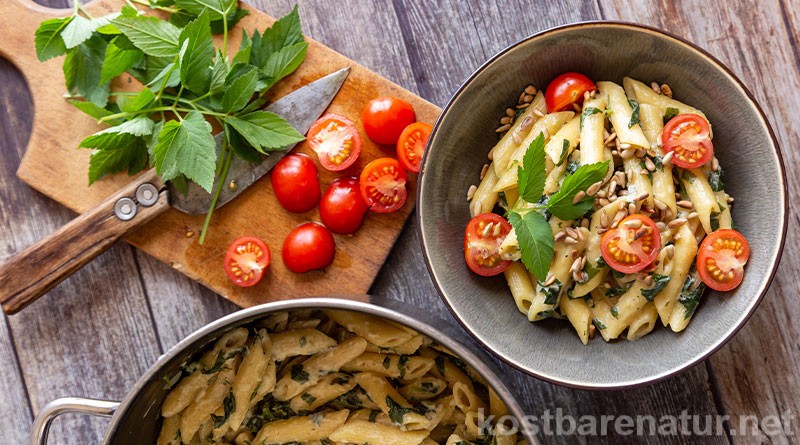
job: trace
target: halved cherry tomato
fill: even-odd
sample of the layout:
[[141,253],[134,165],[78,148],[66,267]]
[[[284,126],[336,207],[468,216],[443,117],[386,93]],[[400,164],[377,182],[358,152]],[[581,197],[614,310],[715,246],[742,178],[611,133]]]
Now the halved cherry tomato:
[[324,225],[314,222],[308,222],[299,225],[290,232],[285,239],[281,250],[283,262],[290,271],[297,273],[301,273],[326,267],[332,263],[335,255],[335,242],[332,234]]
[[710,160],[713,154],[713,145],[710,138],[709,125],[703,117],[695,114],[681,114],[671,119],[664,127],[661,136],[663,148],[666,152],[674,152],[672,163],[683,168],[698,168]]
[[380,97],[370,101],[365,107],[362,112],[362,122],[368,137],[377,143],[382,144],[396,144],[401,134],[406,127],[416,121],[415,113],[412,106],[407,101],[392,97]]
[[278,200],[287,211],[295,213],[304,213],[315,207],[319,201],[321,193],[317,167],[309,156],[301,153],[287,155],[275,165],[270,175],[272,186]]
[[369,209],[360,192],[359,180],[354,177],[345,177],[334,180],[325,192],[320,203],[320,217],[323,224],[334,233],[343,234],[354,234],[363,224],[365,216]]
[[362,172],[360,178],[360,188],[362,196],[371,210],[380,213],[390,213],[402,208],[407,198],[406,182],[407,175],[405,170],[398,161],[392,158],[378,158],[367,165]]
[[238,286],[243,287],[249,287],[258,283],[261,279],[265,270],[269,267],[271,255],[270,251],[266,244],[259,238],[246,236],[236,239],[229,248],[224,259],[224,269],[229,279]]
[[417,122],[410,125],[404,129],[397,143],[397,150],[398,158],[403,164],[406,169],[415,172],[419,172],[423,153],[433,128],[432,125],[422,122]]
[[308,143],[317,154],[321,165],[326,169],[332,171],[340,171],[352,165],[360,154],[362,142],[359,134],[353,122],[345,116],[330,113],[323,116],[312,125],[307,135]]
[[623,273],[635,273],[644,270],[654,261],[662,247],[662,243],[660,233],[655,223],[649,217],[639,214],[633,214],[623,219],[616,229],[611,229],[604,234],[601,240],[601,254],[606,263],[613,269]]
[[547,87],[545,93],[545,103],[549,112],[554,112],[561,111],[568,108],[574,103],[580,104],[583,102],[584,92],[596,91],[596,86],[589,78],[582,74],[573,72],[569,72],[556,77]]
[[502,273],[512,262],[501,259],[499,249],[501,244],[512,228],[506,219],[494,213],[483,213],[471,219],[466,228],[464,240],[464,251],[467,264],[472,271],[483,276],[493,276]]
[[720,229],[709,234],[702,242],[697,255],[697,270],[703,282],[713,289],[720,291],[728,291],[737,287],[743,279],[743,268],[749,259],[750,251],[748,242],[742,234],[735,230],[729,229]]

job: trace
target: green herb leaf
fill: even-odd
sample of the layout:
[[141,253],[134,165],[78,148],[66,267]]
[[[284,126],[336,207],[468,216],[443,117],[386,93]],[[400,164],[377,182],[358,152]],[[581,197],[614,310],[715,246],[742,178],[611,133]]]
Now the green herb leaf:
[[141,50],[146,54],[158,57],[173,57],[179,52],[180,46],[180,29],[168,22],[154,17],[144,16],[119,16],[111,22]]
[[153,150],[156,171],[165,181],[184,175],[210,193],[214,182],[216,165],[216,144],[211,133],[212,127],[198,111],[191,111],[180,121],[172,120],[166,123],[158,134],[157,141]]
[[196,19],[188,24],[180,33],[180,41],[189,43],[182,47],[180,55],[180,81],[187,89],[199,95],[203,94],[208,90],[211,76],[211,70],[214,54],[214,46],[212,41],[208,15],[204,10]]
[[628,128],[631,128],[636,125],[640,123],[640,107],[638,101],[632,99],[628,99],[629,104],[632,108],[632,115],[630,120],[628,124]]
[[180,70],[177,64],[173,63],[169,63],[159,72],[157,74],[147,85],[157,90],[170,87],[174,87],[178,85],[180,81]]
[[618,307],[615,305],[611,307],[610,311],[611,315],[615,318],[618,318],[619,312]]
[[291,366],[290,372],[292,380],[293,380],[299,383],[306,383],[309,379],[309,374],[304,369],[302,364],[296,364]]
[[[69,99],[68,102],[86,114],[98,120],[111,115],[115,113],[106,108],[102,107],[90,102]],[[111,125],[119,125],[122,121],[118,119],[105,122]]]
[[584,122],[585,118],[586,118],[594,114],[602,113],[601,112],[601,110],[597,108],[593,107],[586,107],[583,111],[580,118],[580,128],[582,129]]
[[594,198],[590,196],[586,196],[576,204],[573,204],[573,200],[578,192],[585,191],[593,184],[603,179],[608,171],[609,161],[605,161],[587,165],[580,166],[573,174],[566,176],[560,190],[551,196],[546,208],[555,216],[563,220],[570,220],[575,219],[585,214],[592,206]]
[[226,123],[235,129],[249,144],[260,152],[279,150],[304,140],[303,136],[281,117],[273,113],[264,111],[257,111],[238,116],[232,116],[226,119]]
[[556,166],[561,166],[566,160],[569,154],[570,141],[566,139],[564,139],[562,145],[562,150],[559,156],[558,163],[557,161]]
[[211,71],[209,91],[213,94],[221,92],[225,89],[225,80],[229,72],[229,68],[221,52],[218,52],[214,60]]
[[155,100],[155,95],[149,88],[145,87],[135,96],[119,96],[117,102],[122,112],[137,112],[143,110]]
[[679,111],[677,108],[669,107],[668,107],[663,117],[663,123],[665,124],[670,120],[676,116],[679,115]]
[[642,289],[641,292],[642,296],[649,302],[653,300],[657,294],[661,292],[668,284],[670,280],[670,275],[662,275],[657,273],[653,275],[653,284],[651,288],[647,289]]
[[250,64],[250,57],[252,49],[252,42],[246,32],[243,32],[241,41],[239,49],[232,61],[233,64],[239,63]]
[[89,167],[89,186],[105,175],[126,171],[130,175],[137,173],[145,168],[148,158],[147,148],[141,138],[136,138],[126,146],[117,149],[96,151],[91,155]]
[[689,274],[686,279],[683,286],[678,301],[685,306],[685,320],[692,316],[697,306],[699,305],[700,299],[705,289],[705,284],[701,282],[693,289],[692,288],[696,281],[694,274]]
[[543,134],[539,134],[530,144],[523,157],[523,166],[518,168],[518,186],[521,198],[531,203],[538,201],[543,194],[546,177],[546,170],[544,146],[544,138]]
[[252,50],[250,63],[261,68],[265,67],[271,55],[281,50],[282,48],[287,47],[304,42],[297,5],[295,6],[291,12],[277,21],[261,35],[257,31],[253,33],[252,44]]
[[67,49],[61,36],[64,30],[72,20],[72,16],[63,18],[56,18],[43,21],[35,33],[35,46],[38,59],[43,62],[52,58],[66,54]]
[[198,16],[205,10],[207,10],[211,20],[221,20],[223,16],[227,16],[233,9],[237,3],[237,0],[176,0],[175,5],[189,13]]
[[136,48],[132,49],[123,48],[119,43],[128,40],[123,36],[117,36],[109,43],[106,50],[101,73],[100,84],[111,81],[115,77],[127,71],[142,60],[144,53]]
[[413,409],[404,407],[398,403],[393,400],[390,396],[386,396],[386,400],[385,401],[388,408],[388,416],[391,421],[396,425],[403,425],[404,419],[405,414],[413,411]]
[[222,101],[222,109],[226,112],[235,112],[240,110],[246,106],[255,92],[258,75],[258,71],[254,69],[240,76],[230,83],[225,90]]
[[544,304],[550,305],[554,305],[558,302],[558,298],[560,295],[562,287],[562,283],[557,279],[549,286],[544,286],[544,283],[541,281],[537,281],[537,285],[539,286],[539,289],[545,296]]
[[606,327],[604,323],[603,323],[598,319],[596,318],[592,320],[592,322],[597,328],[598,329],[602,330],[606,329]]
[[68,25],[63,29],[62,38],[67,49],[71,49],[89,39],[96,28],[94,21],[90,20],[79,15],[75,15]]
[[235,410],[236,404],[234,395],[231,389],[225,399],[224,398],[223,404],[224,414],[220,416],[213,414],[211,416],[214,423],[214,427],[217,428],[221,427],[230,416]]
[[712,190],[716,192],[723,191],[724,187],[724,182],[723,184],[722,178],[723,172],[721,167],[716,171],[710,170],[708,180],[710,186]]
[[618,297],[622,295],[626,292],[627,292],[628,288],[624,287],[613,287],[606,290],[604,295],[609,298]]
[[210,24],[212,34],[223,34],[225,29],[224,25],[227,25],[228,30],[232,29],[241,19],[245,17],[249,14],[248,10],[237,7],[228,13],[225,23],[222,19],[212,20]]
[[101,70],[107,45],[106,40],[96,35],[68,52],[63,67],[67,88],[70,93],[76,93],[84,97],[89,101],[101,107],[106,105],[110,91],[108,83],[100,84],[101,76]]
[[103,150],[113,150],[122,148],[130,145],[133,141],[139,137],[151,135],[154,125],[152,120],[144,116],[140,116],[132,120],[124,122],[122,124],[108,128],[86,138],[80,143],[79,147],[86,148],[91,148]]
[[539,280],[545,280],[554,254],[554,240],[551,227],[540,213],[535,211],[529,211],[523,216],[513,210],[509,215],[509,221],[515,230],[521,253],[521,259],[526,268]]
[[276,83],[296,70],[305,59],[308,45],[307,43],[303,42],[285,47],[270,56],[261,70],[263,76],[263,82],[258,85],[258,91],[262,92],[270,88]]

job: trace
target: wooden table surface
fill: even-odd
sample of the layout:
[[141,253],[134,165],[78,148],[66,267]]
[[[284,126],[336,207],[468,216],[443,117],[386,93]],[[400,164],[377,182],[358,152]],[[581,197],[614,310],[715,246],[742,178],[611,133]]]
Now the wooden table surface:
[[[764,108],[784,151],[791,196],[800,193],[797,113],[800,108],[800,0],[733,1],[541,0],[536,2],[440,0],[322,1],[302,1],[300,11],[306,33],[442,107],[456,87],[488,57],[519,39],[552,26],[578,21],[602,19],[641,22],[661,28],[697,43],[728,65],[746,84]],[[57,397],[73,395],[120,400],[159,355],[198,327],[238,309],[170,268],[124,244],[119,244],[18,315],[0,320],[0,444],[26,443],[33,418],[45,403]],[[541,382],[503,366],[505,379],[532,415],[559,408],[567,415],[654,415],[729,415],[718,434],[631,437],[610,435],[598,437],[539,435],[544,443],[798,443],[800,407],[800,311],[797,297],[800,268],[799,214],[793,211],[786,248],[778,275],[759,310],[732,341],[703,364],[667,381],[639,389],[617,392],[594,392],[569,389]],[[32,102],[20,74],[6,60],[0,62],[0,259],[14,254],[75,216],[20,182],[14,175],[30,133]],[[373,287],[373,292],[417,304],[446,319],[452,320],[436,293],[424,265],[417,234],[417,221],[412,217]],[[97,444],[107,421],[67,415],[54,423],[51,444]],[[744,436],[738,428],[742,416],[782,416],[790,421],[778,434],[766,436],[765,429],[751,428]],[[293,4],[288,0],[252,1],[274,17],[288,12]],[[51,6],[67,6],[67,0],[40,1]]]

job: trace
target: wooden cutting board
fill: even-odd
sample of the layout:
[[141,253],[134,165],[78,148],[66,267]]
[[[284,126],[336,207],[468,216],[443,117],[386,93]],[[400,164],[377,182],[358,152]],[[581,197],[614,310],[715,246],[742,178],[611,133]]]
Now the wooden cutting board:
[[[391,214],[369,214],[363,227],[353,236],[336,236],[336,256],[333,264],[324,270],[298,274],[292,273],[283,265],[280,253],[283,240],[290,230],[300,223],[320,220],[317,208],[305,214],[291,214],[282,209],[273,191],[267,174],[233,201],[215,212],[205,244],[201,246],[197,241],[204,217],[190,215],[171,209],[125,240],[243,307],[271,301],[308,296],[367,292],[414,207],[417,177],[411,173],[409,177],[409,198],[403,209]],[[89,188],[87,174],[90,150],[77,149],[80,140],[102,128],[93,120],[62,99],[65,91],[61,57],[42,63],[37,60],[34,45],[34,33],[40,22],[48,18],[71,15],[71,11],[45,8],[27,0],[1,0],[0,5],[0,54],[13,62],[26,78],[34,102],[34,120],[28,147],[17,174],[27,184],[76,212],[88,210],[131,180],[126,174],[102,179]],[[364,143],[359,161],[343,172],[333,173],[319,168],[323,191],[333,179],[342,176],[357,176],[368,162],[379,157],[396,155],[394,147],[377,145],[367,138],[360,121],[361,110],[370,99],[383,95],[399,97],[412,104],[420,121],[433,123],[440,112],[439,108],[318,42],[308,39],[309,45],[306,60],[296,72],[279,83],[268,94],[270,99],[276,99],[312,81],[346,66],[351,67],[350,75],[328,110],[351,118],[357,125]],[[222,265],[224,253],[233,240],[246,234],[264,239],[272,251],[272,264],[259,285],[245,289],[232,285],[224,273]],[[242,31],[263,30],[274,22],[273,18],[243,3],[250,12],[229,35],[229,50],[232,54],[239,46]],[[96,0],[85,7],[92,15],[99,16],[120,10],[124,0]],[[131,80],[123,74],[111,88],[125,86]],[[316,157],[306,143],[302,143],[294,149]]]

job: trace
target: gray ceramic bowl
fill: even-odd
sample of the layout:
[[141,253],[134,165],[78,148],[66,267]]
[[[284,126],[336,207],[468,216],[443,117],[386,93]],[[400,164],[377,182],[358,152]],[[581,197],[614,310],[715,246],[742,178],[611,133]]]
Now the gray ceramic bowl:
[[[768,287],[779,263],[787,225],[787,196],[784,171],[779,147],[761,109],[741,82],[713,56],[685,41],[655,29],[627,23],[592,22],[569,25],[545,31],[511,46],[485,63],[461,86],[445,108],[434,129],[423,164],[417,200],[421,239],[429,270],[440,293],[456,318],[479,342],[510,364],[541,379],[573,387],[593,389],[611,389],[637,386],[665,379],[702,361],[729,340],[752,315]],[[752,249],[743,284],[731,294],[707,293],[688,328],[680,335],[660,326],[641,340],[606,343],[597,337],[585,347],[567,323],[555,319],[532,324],[519,313],[502,276],[488,279],[470,273],[463,258],[463,233],[470,216],[465,196],[470,185],[476,183],[487,153],[496,141],[494,129],[505,108],[515,102],[520,91],[529,83],[544,88],[555,76],[568,71],[582,72],[594,80],[611,80],[620,83],[625,75],[649,83],[653,80],[670,84],[677,98],[704,111],[714,126],[714,146],[724,172],[725,189],[736,199],[732,214],[737,227],[747,238]]]

